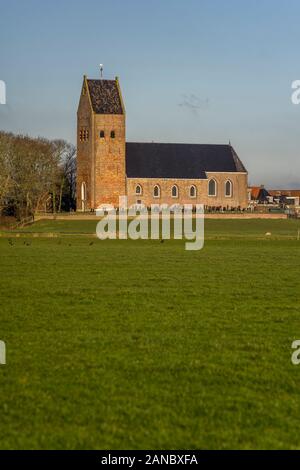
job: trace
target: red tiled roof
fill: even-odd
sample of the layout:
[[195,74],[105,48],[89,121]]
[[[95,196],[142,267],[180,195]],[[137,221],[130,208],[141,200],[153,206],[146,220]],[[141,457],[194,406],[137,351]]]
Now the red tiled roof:
[[251,199],[255,200],[259,199],[260,192],[262,188],[259,186],[257,187],[249,187],[249,188],[251,191]]
[[270,190],[268,191],[271,196],[276,197],[280,196],[291,197],[300,197],[300,189],[296,189],[294,190]]

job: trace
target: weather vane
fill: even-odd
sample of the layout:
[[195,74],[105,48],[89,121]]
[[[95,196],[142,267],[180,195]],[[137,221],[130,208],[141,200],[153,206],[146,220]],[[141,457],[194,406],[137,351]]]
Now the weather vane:
[[100,75],[102,79],[103,76],[103,64],[100,64]]

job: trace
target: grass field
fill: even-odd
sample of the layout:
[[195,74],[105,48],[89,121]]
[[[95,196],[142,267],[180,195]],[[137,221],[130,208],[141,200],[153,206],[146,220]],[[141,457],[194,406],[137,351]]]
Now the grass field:
[[[298,231],[300,228],[300,220],[291,219],[287,220],[260,219],[252,220],[231,219],[227,220],[217,219],[209,219],[205,221],[205,231],[206,239],[234,239],[241,238],[266,239],[266,233],[272,233],[272,238],[297,239]],[[43,233],[56,233],[62,236],[72,236],[88,234],[95,234],[95,230],[96,224],[95,220],[41,220],[18,231],[22,234]],[[7,236],[9,236],[10,231],[6,231]]]
[[[206,241],[203,251],[185,252],[183,241],[101,241],[78,234],[95,232],[95,221],[42,221],[24,230],[28,237],[9,238],[9,234],[0,239],[0,337],[7,345],[7,364],[0,367],[0,448],[137,449],[300,448],[300,368],[291,364],[291,342],[300,338],[300,241],[296,240],[299,222],[291,220],[249,220],[234,221],[209,220],[206,225]],[[56,238],[32,238],[30,232],[63,232]],[[272,232],[270,239],[265,237],[266,232]]]

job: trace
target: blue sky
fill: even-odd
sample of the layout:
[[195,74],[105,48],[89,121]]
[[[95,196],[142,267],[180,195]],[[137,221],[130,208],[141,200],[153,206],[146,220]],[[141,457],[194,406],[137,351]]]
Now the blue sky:
[[92,78],[99,76],[99,63],[103,63],[105,79],[119,76],[127,113],[127,141],[141,141],[226,143],[230,140],[248,169],[250,183],[282,187],[300,186],[299,136],[300,132],[300,107],[291,103],[291,82],[300,78],[299,50],[300,46],[300,0],[226,0],[115,0],[111,2],[99,0],[65,0],[46,2],[34,0],[0,0],[0,80],[5,80],[7,87],[7,106],[0,105],[0,128],[11,131],[64,139],[75,142],[77,108],[83,73]]

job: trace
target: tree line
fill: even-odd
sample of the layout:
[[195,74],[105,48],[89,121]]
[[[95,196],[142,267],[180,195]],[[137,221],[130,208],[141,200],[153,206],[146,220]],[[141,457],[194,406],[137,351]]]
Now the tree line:
[[46,211],[56,212],[76,210],[76,150],[73,145],[63,140],[48,140],[44,138],[34,138],[24,135],[17,135],[0,131],[0,215],[13,215],[19,220],[32,216],[38,211]]

